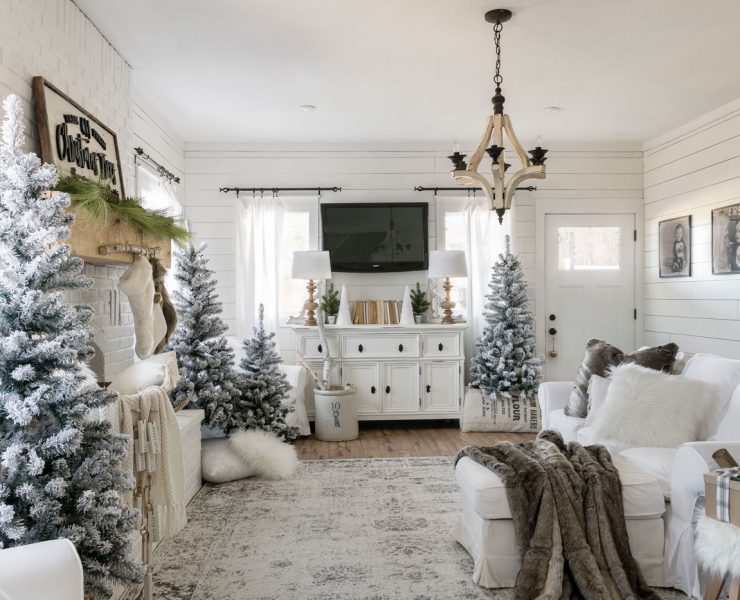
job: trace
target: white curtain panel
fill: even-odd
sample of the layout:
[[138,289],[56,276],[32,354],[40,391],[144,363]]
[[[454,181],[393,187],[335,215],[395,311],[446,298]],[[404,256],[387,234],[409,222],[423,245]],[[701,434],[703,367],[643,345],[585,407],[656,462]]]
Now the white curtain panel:
[[285,208],[283,202],[277,197],[260,197],[242,198],[237,200],[238,214],[237,264],[236,282],[237,336],[242,339],[252,336],[252,328],[257,321],[260,302],[265,305],[265,326],[268,331],[278,331],[279,260],[281,244],[281,234]]
[[470,334],[466,338],[467,353],[470,357],[474,351],[474,343],[482,333],[486,323],[483,316],[486,300],[485,296],[490,292],[488,285],[491,279],[491,267],[505,249],[505,236],[511,234],[513,222],[515,218],[514,209],[507,211],[502,224],[498,223],[498,217],[495,211],[490,210],[488,202],[484,197],[470,197],[464,212],[465,218],[467,241],[466,257],[468,266],[469,306],[468,320],[471,326]]

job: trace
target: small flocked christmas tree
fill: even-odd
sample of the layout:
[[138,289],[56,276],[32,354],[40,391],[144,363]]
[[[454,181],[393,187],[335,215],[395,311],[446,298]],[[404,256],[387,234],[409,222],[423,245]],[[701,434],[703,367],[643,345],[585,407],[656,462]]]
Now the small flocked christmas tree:
[[121,505],[120,494],[133,488],[133,479],[119,468],[126,452],[125,439],[110,432],[109,423],[91,417],[90,411],[113,402],[115,395],[87,382],[81,370],[94,353],[90,346],[92,310],[88,307],[64,304],[63,291],[91,287],[92,281],[82,275],[83,260],[71,257],[69,246],[62,242],[68,237],[73,218],[64,211],[71,201],[65,193],[43,198],[41,193],[56,184],[59,175],[54,167],[42,164],[34,154],[23,154],[23,119],[21,101],[14,95],[4,101],[5,116],[0,147],[0,548],[66,537],[75,545],[84,567],[86,591],[94,597],[110,597],[112,582],[139,580],[142,570],[127,558],[129,535],[136,525],[137,513]]
[[225,336],[226,327],[221,317],[222,305],[216,293],[216,282],[213,271],[208,269],[208,262],[204,255],[205,245],[197,247],[190,245],[183,250],[176,251],[176,279],[178,286],[173,295],[173,300],[178,316],[178,326],[168,345],[168,349],[175,350],[180,368],[180,380],[171,394],[173,405],[180,406],[191,396],[191,406],[205,409],[205,421],[208,426],[228,430],[231,426],[232,413],[235,401],[241,395],[238,375],[235,369],[235,355]]
[[536,355],[534,318],[528,307],[526,284],[520,261],[510,250],[510,238],[506,235],[506,250],[494,265],[484,313],[487,324],[477,343],[477,353],[471,362],[470,385],[489,393],[510,393],[528,397],[535,393],[540,382],[541,358]]
[[242,397],[237,401],[232,418],[233,427],[240,429],[257,429],[272,432],[285,441],[293,440],[299,435],[299,429],[286,424],[285,417],[290,409],[281,403],[287,398],[291,388],[285,374],[280,371],[278,366],[282,361],[277,351],[273,332],[267,333],[264,326],[264,306],[260,304],[258,325],[253,328],[254,336],[251,340],[244,340],[245,355],[240,364],[243,373],[242,388]]

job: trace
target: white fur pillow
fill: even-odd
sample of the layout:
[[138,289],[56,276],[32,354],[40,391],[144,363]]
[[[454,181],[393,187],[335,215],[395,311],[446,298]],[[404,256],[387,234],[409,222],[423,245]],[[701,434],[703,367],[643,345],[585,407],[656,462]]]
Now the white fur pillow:
[[653,447],[674,448],[685,442],[701,440],[708,424],[713,422],[722,405],[717,388],[707,383],[661,372],[632,364],[623,364],[613,369],[610,377],[611,381],[604,403],[594,416],[592,424],[596,439],[619,441],[630,447]]
[[257,430],[235,431],[227,438],[203,439],[201,454],[203,480],[213,483],[222,483],[254,476],[261,476],[268,479],[287,479],[295,473],[298,461],[295,447],[281,441],[274,434]]

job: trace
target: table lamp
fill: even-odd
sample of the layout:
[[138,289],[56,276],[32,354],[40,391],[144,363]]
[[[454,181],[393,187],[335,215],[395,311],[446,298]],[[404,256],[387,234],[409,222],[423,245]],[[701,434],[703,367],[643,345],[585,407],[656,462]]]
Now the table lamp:
[[442,321],[443,324],[454,324],[454,320],[452,314],[455,304],[451,299],[450,293],[453,286],[450,280],[451,277],[468,277],[466,258],[464,251],[452,251],[442,250],[440,251],[431,251],[429,259],[428,278],[432,279],[439,278],[446,278],[443,287],[446,294],[446,299],[440,305],[444,310],[445,315]]
[[295,251],[293,254],[292,273],[291,275],[293,279],[307,279],[308,281],[306,288],[308,292],[308,300],[303,304],[307,314],[303,325],[310,326],[316,326],[317,322],[315,316],[315,311],[318,305],[315,301],[314,296],[317,286],[314,280],[325,280],[331,278],[330,256],[328,251]]

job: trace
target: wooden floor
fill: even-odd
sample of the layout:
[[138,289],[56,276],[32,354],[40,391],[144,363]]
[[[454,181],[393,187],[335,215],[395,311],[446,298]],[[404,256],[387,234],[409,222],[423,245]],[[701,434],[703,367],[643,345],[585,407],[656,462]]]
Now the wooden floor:
[[329,442],[319,441],[313,436],[298,439],[295,443],[299,460],[392,457],[455,456],[459,449],[466,445],[490,445],[498,441],[506,440],[516,442],[535,438],[534,434],[500,433],[465,433],[461,432],[457,421],[415,421],[411,422],[360,422],[360,434],[358,439],[345,442]]

